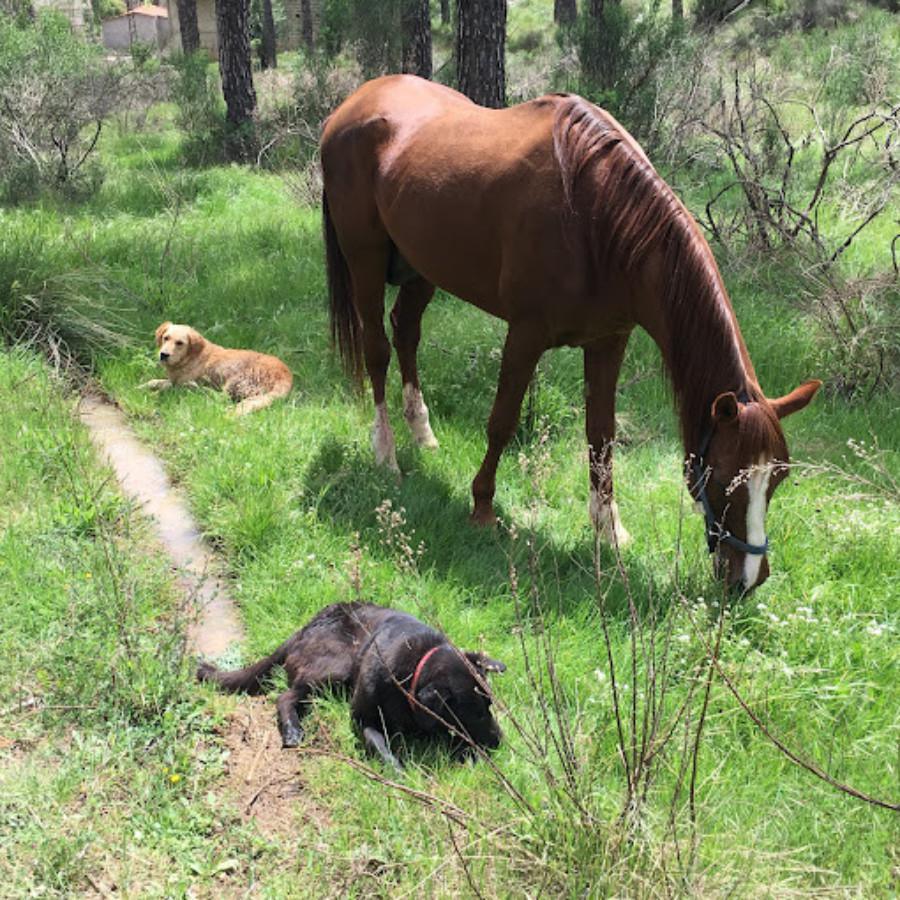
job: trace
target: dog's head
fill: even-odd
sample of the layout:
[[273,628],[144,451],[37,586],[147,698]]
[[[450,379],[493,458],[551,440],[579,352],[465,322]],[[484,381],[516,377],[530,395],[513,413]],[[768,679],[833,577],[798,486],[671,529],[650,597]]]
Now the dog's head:
[[177,367],[186,361],[189,357],[197,355],[205,342],[203,337],[194,329],[186,325],[164,322],[156,329],[155,336],[160,362],[166,367]]
[[463,753],[471,749],[469,742],[486,749],[496,748],[500,743],[501,731],[491,711],[492,697],[486,679],[488,673],[505,671],[506,665],[479,652],[461,651],[448,644],[442,646],[427,663],[422,670],[415,694],[416,699],[421,706],[417,711],[417,718],[425,731],[448,731],[460,733],[454,740],[457,749]]

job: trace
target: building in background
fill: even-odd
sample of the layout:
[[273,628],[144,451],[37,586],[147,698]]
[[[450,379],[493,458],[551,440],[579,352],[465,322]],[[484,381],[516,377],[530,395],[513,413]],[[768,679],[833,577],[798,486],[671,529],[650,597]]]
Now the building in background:
[[[318,0],[283,0],[284,22],[278,23],[277,36],[277,47],[278,51],[298,49],[303,42],[303,13],[304,6],[312,29],[317,19]],[[208,52],[213,59],[217,58],[218,50],[215,9],[215,0],[197,0],[196,4],[197,12],[200,46]],[[166,0],[171,28],[172,49],[181,49],[181,38],[177,4],[176,0]]]
[[104,20],[102,24],[102,44],[107,49],[128,51],[135,44],[153,45],[159,52],[169,44],[172,31],[168,12],[165,7],[153,5],[141,5],[132,7],[123,15]]

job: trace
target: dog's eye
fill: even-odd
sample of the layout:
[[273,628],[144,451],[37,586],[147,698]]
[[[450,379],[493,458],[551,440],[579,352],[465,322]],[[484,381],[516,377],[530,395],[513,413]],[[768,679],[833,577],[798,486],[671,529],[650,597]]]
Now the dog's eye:
[[181,340],[177,340],[175,343],[176,343],[176,346],[182,346],[184,343],[185,342]]

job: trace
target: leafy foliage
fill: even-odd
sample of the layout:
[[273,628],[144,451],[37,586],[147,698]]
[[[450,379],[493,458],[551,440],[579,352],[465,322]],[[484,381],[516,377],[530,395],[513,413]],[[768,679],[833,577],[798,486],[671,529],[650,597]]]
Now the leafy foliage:
[[104,175],[95,158],[96,143],[105,120],[117,107],[125,89],[126,71],[105,65],[97,49],[76,36],[64,16],[46,10],[35,20],[0,19],[0,198],[17,203],[48,187],[70,197],[85,197],[95,193]]
[[682,26],[661,13],[661,0],[648,0],[637,17],[621,3],[607,2],[598,18],[585,7],[580,14],[573,35],[580,69],[570,88],[611,111],[641,140],[648,135],[652,118],[656,83],[662,61],[678,43],[682,34]]

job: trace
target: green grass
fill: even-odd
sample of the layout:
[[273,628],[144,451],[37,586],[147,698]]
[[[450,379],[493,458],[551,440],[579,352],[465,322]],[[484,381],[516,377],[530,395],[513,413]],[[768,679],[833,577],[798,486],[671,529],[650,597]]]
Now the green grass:
[[[492,759],[523,801],[517,803],[488,764],[457,766],[437,750],[414,747],[405,783],[471,815],[465,829],[326,753],[365,760],[342,698],[324,697],[311,714],[290,838],[255,833],[219,788],[223,750],[214,730],[229,705],[192,686],[175,650],[171,591],[160,560],[146,554],[148,532],[107,485],[43,368],[20,353],[2,358],[0,515],[4,524],[0,677],[10,697],[40,695],[41,712],[16,718],[5,773],[0,855],[20,893],[37,885],[62,894],[88,890],[87,873],[108,872],[126,892],[164,895],[251,891],[267,896],[469,895],[471,878],[484,896],[659,894],[669,891],[779,895],[791,889],[886,897],[896,886],[899,816],[850,799],[792,765],[768,743],[715,678],[697,767],[697,858],[688,865],[691,828],[685,790],[672,802],[686,738],[682,727],[661,757],[639,826],[626,835],[619,817],[624,793],[588,525],[580,355],[556,350],[542,360],[531,429],[521,426],[498,471],[498,510],[520,537],[468,527],[469,486],[484,449],[484,428],[496,383],[504,327],[451,297],[439,295],[426,314],[419,363],[440,451],[426,454],[414,448],[402,423],[395,362],[388,393],[404,477],[399,481],[374,467],[369,442],[370,402],[353,398],[329,350],[319,211],[298,206],[279,177],[231,167],[188,171],[178,165],[179,139],[163,109],[150,132],[106,135],[103,152],[111,176],[90,205],[0,211],[7,248],[0,272],[87,272],[101,285],[104,304],[127,323],[128,349],[94,351],[95,372],[186,492],[205,533],[225,555],[247,630],[246,659],[265,653],[325,604],[362,594],[440,624],[462,647],[486,649],[510,667],[496,683],[506,740]],[[723,633],[722,664],[748,702],[786,742],[856,788],[896,802],[900,794],[900,586],[898,582],[900,431],[896,393],[852,405],[827,387],[810,408],[785,422],[793,458],[803,463],[777,494],[768,519],[774,574],[759,591],[730,606]],[[714,634],[720,594],[710,574],[699,518],[687,515],[675,421],[654,345],[635,334],[621,380],[617,491],[622,516],[634,539],[622,561],[645,636],[671,628],[669,716],[703,675],[704,641]],[[211,391],[145,394],[136,386],[154,376],[152,332],[161,319],[189,322],[219,343],[277,353],[296,373],[289,400],[244,420],[227,419],[228,401]],[[759,377],[773,397],[821,373],[816,331],[774,275],[724,273]],[[646,678],[646,658],[637,659],[638,685],[632,682],[628,592],[605,551],[601,577],[616,668],[627,700]],[[387,501],[403,514],[415,560],[399,551],[375,511]],[[550,738],[568,726],[577,767],[569,791]],[[550,692],[545,635],[561,690],[545,721],[541,702]],[[124,647],[137,647],[135,668],[118,673]],[[119,622],[99,613],[133,596]],[[71,470],[92,487],[72,495]],[[702,690],[689,703],[695,727]],[[672,810],[680,854],[667,827]],[[530,733],[548,749],[533,753]],[[876,252],[861,242],[860,261]]]

